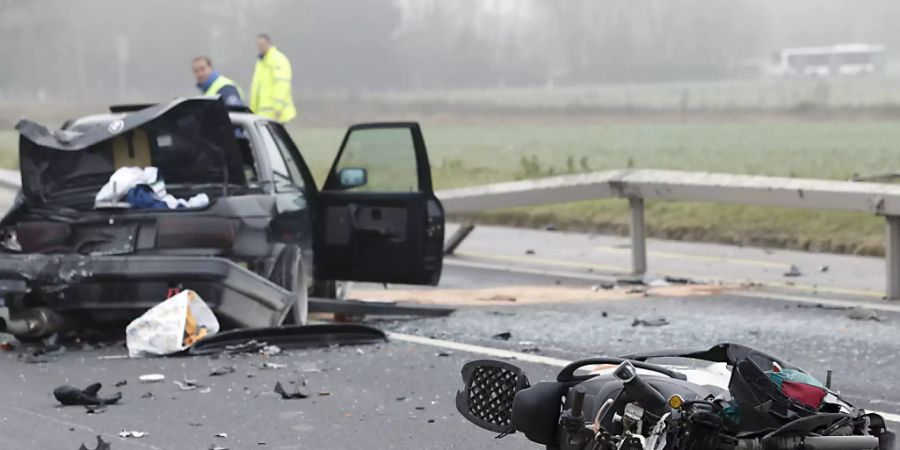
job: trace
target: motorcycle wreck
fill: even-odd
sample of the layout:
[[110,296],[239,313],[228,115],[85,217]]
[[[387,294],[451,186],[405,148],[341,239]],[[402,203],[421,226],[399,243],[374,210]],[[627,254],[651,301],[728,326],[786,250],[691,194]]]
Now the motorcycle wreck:
[[469,362],[462,369],[464,388],[457,393],[456,407],[466,419],[480,427],[504,436],[518,432],[549,450],[706,450],[724,449],[779,450],[829,449],[854,450],[894,449],[895,434],[887,428],[884,418],[851,405],[832,389],[830,379],[823,384],[798,367],[771,355],[737,344],[720,344],[706,350],[671,350],[617,357],[600,357],[575,361],[561,370],[555,381],[543,381],[532,385],[521,369],[504,361],[482,360]]

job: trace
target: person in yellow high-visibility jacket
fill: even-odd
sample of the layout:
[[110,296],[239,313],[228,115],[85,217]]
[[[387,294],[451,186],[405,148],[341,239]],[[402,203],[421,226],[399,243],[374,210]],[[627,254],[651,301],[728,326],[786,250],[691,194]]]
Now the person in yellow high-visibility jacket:
[[296,112],[292,98],[292,71],[290,63],[287,57],[273,46],[268,35],[260,33],[257,37],[258,58],[255,68],[251,87],[249,107],[255,114],[275,120],[285,124],[296,116]]

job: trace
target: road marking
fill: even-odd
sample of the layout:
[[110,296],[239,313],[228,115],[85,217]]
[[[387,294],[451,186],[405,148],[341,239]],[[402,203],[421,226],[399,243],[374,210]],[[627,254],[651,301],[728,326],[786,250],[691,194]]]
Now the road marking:
[[518,352],[451,341],[424,337],[413,335],[391,332],[387,332],[388,337],[393,340],[431,346],[453,350],[479,354],[506,359],[514,359],[534,363],[547,365],[557,367],[564,367],[570,363],[570,361],[528,353]]
[[[789,269],[791,265],[784,263],[771,261],[710,255],[704,255],[657,251],[648,251],[648,255],[658,257],[676,259],[681,259],[730,264],[782,269]],[[598,246],[593,249],[604,253],[625,254],[630,255],[630,249],[602,246]]]
[[616,277],[596,274],[589,274],[577,272],[547,270],[501,265],[456,259],[444,258],[444,265],[499,271],[503,271],[527,274],[576,279],[597,282],[615,282]]
[[484,252],[462,251],[457,251],[454,255],[479,259],[482,259],[531,264],[543,264],[561,267],[569,267],[571,268],[599,270],[617,273],[626,274],[630,272],[630,268],[619,266],[571,261],[539,257],[528,255],[524,256],[510,255],[504,255]]
[[[473,258],[524,264],[544,264],[550,266],[608,271],[623,276],[630,276],[630,270],[621,267],[549,258],[541,258],[529,256],[503,255],[480,252],[455,252],[459,256]],[[869,290],[849,288],[831,287],[791,282],[775,281],[766,281],[758,283],[765,287],[771,287],[808,292],[817,292],[829,294],[846,295],[881,299],[885,294]],[[695,274],[681,273],[674,273],[658,274],[662,276],[671,276],[681,278],[705,279],[711,281],[732,284],[744,284],[752,280],[744,279],[709,277],[699,277]],[[518,266],[498,266],[503,268],[498,270],[527,273],[538,273],[533,269],[523,270]],[[591,277],[583,274],[577,274],[573,272],[569,277],[591,280],[603,279],[601,275]],[[445,257],[445,263],[452,260]]]
[[[446,340],[425,337],[393,332],[387,332],[388,337],[393,340],[465,352],[506,359],[514,359],[527,362],[546,365],[556,367],[564,367],[572,362],[567,360],[495,348]],[[900,423],[900,414],[895,414],[870,410],[867,411],[880,415],[886,420]]]

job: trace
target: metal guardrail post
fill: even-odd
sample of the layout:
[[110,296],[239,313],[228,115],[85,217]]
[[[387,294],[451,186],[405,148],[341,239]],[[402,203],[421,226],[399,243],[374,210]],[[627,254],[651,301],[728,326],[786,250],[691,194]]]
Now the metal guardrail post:
[[646,241],[644,214],[644,202],[643,198],[635,197],[628,198],[631,212],[630,219],[630,227],[632,258],[632,271],[634,275],[641,275],[645,274],[647,270]]
[[886,283],[886,298],[889,300],[900,300],[900,216],[885,216],[886,222],[886,274],[887,278]]

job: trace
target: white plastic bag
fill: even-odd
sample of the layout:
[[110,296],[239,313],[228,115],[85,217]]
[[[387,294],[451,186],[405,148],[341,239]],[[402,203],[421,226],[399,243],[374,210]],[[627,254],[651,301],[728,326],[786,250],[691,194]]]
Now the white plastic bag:
[[178,294],[161,302],[130,323],[126,329],[126,341],[130,358],[165,355],[176,353],[184,350],[188,347],[184,343],[188,309],[196,321],[198,328],[206,327],[206,336],[211,336],[219,331],[219,324],[213,312],[200,296],[191,290],[184,290]]

